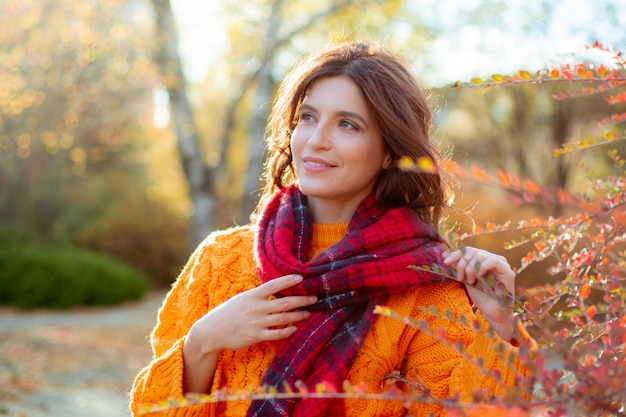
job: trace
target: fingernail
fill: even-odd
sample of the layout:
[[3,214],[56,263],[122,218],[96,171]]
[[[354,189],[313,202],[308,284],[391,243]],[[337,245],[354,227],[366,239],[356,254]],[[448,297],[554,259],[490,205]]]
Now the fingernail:
[[294,275],[294,280],[297,282],[301,282],[303,279],[304,278],[300,275]]
[[317,302],[317,300],[318,300],[316,296],[310,296],[309,299],[310,302],[313,303]]

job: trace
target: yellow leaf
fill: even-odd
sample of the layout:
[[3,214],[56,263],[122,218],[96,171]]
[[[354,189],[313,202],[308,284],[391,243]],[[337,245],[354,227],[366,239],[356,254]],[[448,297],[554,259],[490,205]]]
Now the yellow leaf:
[[502,76],[498,74],[494,74],[493,76],[492,74],[492,79],[497,82],[501,82],[503,81],[503,77]]
[[390,316],[391,314],[391,310],[389,307],[377,305],[374,310],[374,314],[377,314],[386,316]]
[[417,162],[417,164],[420,170],[424,172],[431,173],[436,173],[437,171],[437,167],[436,165],[430,158],[426,157],[420,157]]
[[398,168],[402,170],[409,171],[414,169],[415,165],[413,159],[407,156],[402,156],[398,162]]
[[471,81],[472,84],[479,85],[483,82],[482,81],[479,77],[474,77],[476,78],[472,78]]
[[530,73],[529,72],[524,70],[520,70],[519,73],[519,74],[523,79],[530,80],[532,77]]

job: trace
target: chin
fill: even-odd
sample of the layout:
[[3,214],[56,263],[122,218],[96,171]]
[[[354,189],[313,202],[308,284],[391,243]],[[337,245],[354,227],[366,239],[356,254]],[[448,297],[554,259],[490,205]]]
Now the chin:
[[308,197],[315,197],[319,195],[319,193],[316,187],[307,186],[307,185],[298,184],[298,187],[302,194]]

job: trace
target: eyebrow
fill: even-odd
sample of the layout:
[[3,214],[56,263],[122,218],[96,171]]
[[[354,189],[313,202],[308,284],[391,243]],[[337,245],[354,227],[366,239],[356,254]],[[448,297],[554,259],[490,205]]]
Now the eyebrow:
[[[359,113],[341,110],[336,113],[337,116],[342,117],[348,117],[357,119],[363,123],[369,129],[369,125],[363,116],[362,117]],[[307,110],[318,111],[315,107],[305,103],[303,103],[300,108],[302,110]]]

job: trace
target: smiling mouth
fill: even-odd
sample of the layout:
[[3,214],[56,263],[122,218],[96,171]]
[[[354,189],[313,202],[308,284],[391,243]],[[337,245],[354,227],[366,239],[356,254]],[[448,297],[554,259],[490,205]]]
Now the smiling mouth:
[[324,163],[311,161],[304,161],[304,164],[311,167],[332,167],[332,165]]

